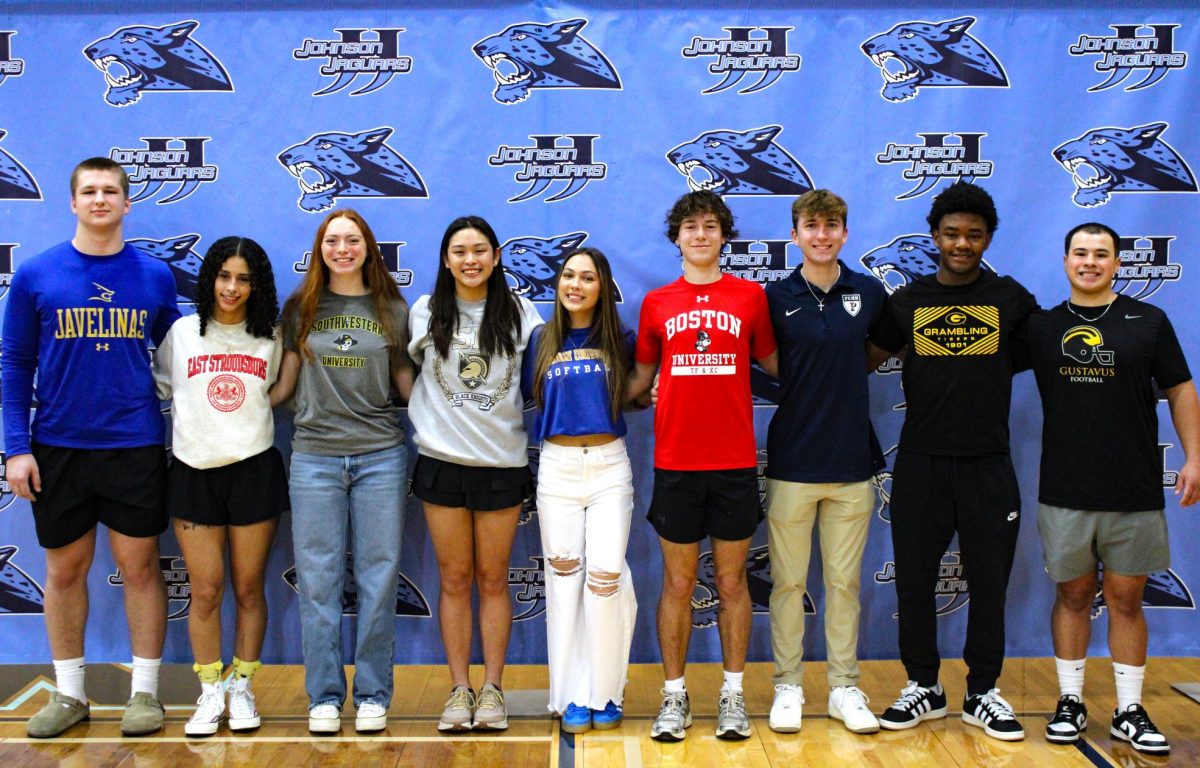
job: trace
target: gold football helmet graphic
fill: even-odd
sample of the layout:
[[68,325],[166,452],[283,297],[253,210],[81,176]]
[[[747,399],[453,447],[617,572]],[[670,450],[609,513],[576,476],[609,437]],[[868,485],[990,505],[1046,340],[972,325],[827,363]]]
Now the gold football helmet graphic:
[[1101,349],[1104,342],[1101,332],[1092,326],[1082,325],[1069,329],[1064,335],[1062,341],[1062,350],[1063,354],[1081,363],[1097,363],[1103,365],[1113,365],[1115,357],[1111,350]]

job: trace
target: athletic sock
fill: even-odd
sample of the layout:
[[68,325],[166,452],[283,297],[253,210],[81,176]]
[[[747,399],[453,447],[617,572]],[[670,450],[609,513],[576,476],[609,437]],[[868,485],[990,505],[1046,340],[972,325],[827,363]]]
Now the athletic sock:
[[665,680],[664,689],[669,693],[686,693],[685,678],[682,676],[676,679]]
[[239,678],[251,679],[262,665],[261,660],[247,661],[242,660],[235,655],[233,658],[232,666],[234,671],[234,675]]
[[1118,711],[1123,711],[1133,704],[1141,704],[1143,682],[1145,675],[1145,666],[1133,666],[1113,662],[1113,665]]
[[1055,664],[1060,691],[1060,696],[1072,695],[1081,701],[1083,700],[1083,691],[1085,676],[1085,670],[1086,658],[1075,660],[1068,660],[1055,657]]
[[156,698],[158,693],[159,672],[161,665],[161,657],[156,659],[150,659],[132,656],[132,665],[131,695],[140,692],[147,693]]
[[743,688],[743,680],[744,672],[731,672],[727,670],[723,670],[723,680],[722,691],[732,693],[742,692]]
[[61,660],[54,660],[53,665],[55,670],[56,686],[61,693],[85,703],[88,701],[85,690],[85,662],[83,657],[73,659]]
[[217,661],[207,664],[200,664],[197,662],[193,664],[193,671],[196,672],[201,683],[210,685],[219,681],[224,667],[222,662],[219,658]]

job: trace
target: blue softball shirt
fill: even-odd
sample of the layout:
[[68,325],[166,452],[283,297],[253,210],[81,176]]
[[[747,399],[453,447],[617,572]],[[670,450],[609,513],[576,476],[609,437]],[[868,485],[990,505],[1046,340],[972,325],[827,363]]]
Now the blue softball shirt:
[[[6,451],[9,456],[30,453],[30,439],[52,446],[85,449],[135,448],[164,443],[164,425],[150,366],[150,342],[159,343],[180,314],[176,304],[176,285],[169,267],[128,245],[112,256],[92,256],[78,251],[69,241],[53,247],[21,265],[13,277],[5,309],[3,333],[2,401]],[[35,374],[37,379],[37,401],[31,429],[29,422]]]
[[[543,387],[544,408],[536,410],[530,440],[539,441],[554,435],[614,434],[620,437],[628,433],[623,413],[613,420],[606,368],[599,349],[587,343],[591,328],[571,329],[564,339],[564,346],[548,369]],[[534,330],[523,362],[522,389],[527,401],[533,401],[534,366],[545,325]],[[624,338],[628,362],[632,362],[635,334],[627,329]]]

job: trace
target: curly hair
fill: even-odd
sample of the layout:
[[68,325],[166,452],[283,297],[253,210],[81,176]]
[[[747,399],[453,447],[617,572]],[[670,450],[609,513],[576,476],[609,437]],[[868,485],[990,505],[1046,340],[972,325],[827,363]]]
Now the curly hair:
[[938,230],[942,219],[948,215],[958,213],[978,215],[984,220],[989,237],[998,228],[999,220],[993,199],[987,191],[973,183],[959,181],[949,186],[934,198],[927,220],[931,232]]
[[727,240],[738,237],[738,233],[734,226],[734,218],[732,212],[722,198],[715,193],[707,190],[688,192],[677,199],[665,218],[666,229],[665,235],[670,242],[674,243],[678,238],[681,224],[685,218],[711,213],[716,216],[720,224],[723,237]]
[[215,304],[215,282],[221,269],[229,258],[239,256],[245,260],[250,271],[251,290],[246,307],[246,332],[257,338],[274,338],[274,326],[279,314],[279,305],[271,263],[264,249],[254,240],[237,236],[228,236],[216,240],[207,251],[199,271],[196,298],[196,309],[199,317],[200,335],[204,336],[208,321],[212,318]]

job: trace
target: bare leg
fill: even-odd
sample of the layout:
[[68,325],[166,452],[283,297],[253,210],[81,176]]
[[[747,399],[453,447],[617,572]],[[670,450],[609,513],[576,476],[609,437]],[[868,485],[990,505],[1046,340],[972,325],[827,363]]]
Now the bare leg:
[[221,605],[224,587],[224,555],[226,532],[225,526],[202,525],[176,518],[174,522],[175,532],[188,570],[191,592],[191,602],[188,615],[188,628],[194,658],[198,664],[207,665],[221,660]]
[[1103,578],[1105,598],[1109,611],[1108,643],[1113,662],[1138,667],[1145,666],[1148,634],[1142,603],[1144,589],[1147,579],[1145,575],[1135,576],[1121,575],[1106,571]]
[[718,628],[721,639],[724,669],[736,673],[744,670],[752,619],[752,608],[746,576],[746,559],[750,543],[750,538],[739,541],[711,540],[713,548],[715,579],[720,599],[718,615]]
[[699,543],[681,544],[668,541],[660,537],[660,546],[663,556],[663,585],[658,607],[657,626],[665,678],[669,680],[678,678],[684,675],[687,654],[692,628],[692,601],[695,585],[699,554]]
[[511,550],[519,518],[520,504],[507,509],[474,513],[474,544],[475,576],[479,594],[480,629],[485,666],[484,682],[500,687],[512,622],[512,606],[509,582],[509,570]]
[[1052,634],[1055,657],[1066,660],[1077,660],[1085,658],[1090,638],[1091,624],[1090,611],[1097,588],[1097,577],[1094,571],[1067,582],[1061,582],[1056,585],[1056,598],[1052,613]]
[[453,685],[470,687],[469,664],[472,633],[471,590],[474,574],[474,532],[471,512],[464,508],[449,508],[427,502],[423,504],[428,528],[439,567],[440,581],[438,612],[442,638]]
[[254,524],[228,527],[231,577],[237,605],[234,653],[243,661],[259,661],[268,619],[268,608],[264,590],[264,580],[267,561],[279,521],[277,517]]
[[63,660],[84,657],[84,636],[89,606],[87,578],[94,556],[96,532],[94,527],[89,533],[77,540],[62,547],[45,550],[47,569],[44,600],[45,622],[52,658]]
[[129,537],[110,530],[110,543],[116,562],[124,577],[124,598],[133,656],[152,659],[161,658],[165,632],[167,602],[165,585],[159,561],[158,537]]

